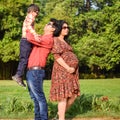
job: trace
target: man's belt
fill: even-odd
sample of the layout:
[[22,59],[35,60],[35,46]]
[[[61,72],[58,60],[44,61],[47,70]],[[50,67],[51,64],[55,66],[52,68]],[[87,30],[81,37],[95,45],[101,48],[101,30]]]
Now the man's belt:
[[44,69],[44,67],[36,66],[34,67],[27,68],[29,69],[27,70],[40,70]]

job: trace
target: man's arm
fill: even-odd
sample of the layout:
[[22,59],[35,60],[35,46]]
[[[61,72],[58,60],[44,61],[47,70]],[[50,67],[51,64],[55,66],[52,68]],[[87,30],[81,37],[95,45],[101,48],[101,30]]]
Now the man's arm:
[[[28,32],[27,31],[26,36],[28,41],[35,45],[40,46],[41,46],[41,42],[36,41],[35,42],[35,38],[34,35]],[[42,36],[39,36],[40,41],[42,40]]]

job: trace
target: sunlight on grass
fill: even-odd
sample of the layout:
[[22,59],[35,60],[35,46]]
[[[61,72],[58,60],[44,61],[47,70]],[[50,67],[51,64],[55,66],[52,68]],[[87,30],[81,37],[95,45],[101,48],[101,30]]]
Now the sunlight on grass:
[[[120,115],[117,114],[120,113],[120,102],[119,104],[120,98],[120,79],[92,79],[94,80],[89,79],[83,80],[83,79],[79,81],[80,83],[81,96],[78,99],[71,109],[71,111],[68,111],[67,116],[68,118],[72,116],[77,117],[82,117],[101,116],[109,116],[120,117]],[[25,89],[17,84],[15,81],[9,80],[0,80],[0,118],[28,118],[33,118],[33,103],[31,100],[27,89]],[[46,98],[47,98],[49,110],[49,117],[51,118],[56,114],[57,110],[57,108],[56,103],[51,103],[49,100],[49,96],[51,80],[45,80],[44,83],[44,89]],[[101,103],[101,101],[96,97],[101,97],[103,96],[107,97],[110,103]],[[95,107],[100,107],[100,109],[103,109],[103,111],[94,111],[91,105],[93,101],[92,101],[95,95],[94,108],[95,109],[99,109]],[[111,110],[111,106],[108,106],[109,104],[113,105],[113,109],[115,106],[117,110],[118,108],[117,112],[113,111],[107,111],[104,112],[104,106],[105,108],[106,111],[110,107]],[[106,110],[106,105],[108,108]],[[12,108],[14,108],[15,106],[15,109]],[[13,109],[13,113],[12,111]]]
[[106,95],[112,97],[120,97],[120,79],[106,79],[102,80],[98,79],[100,80],[81,80],[80,83],[81,93],[84,94],[91,94],[102,95]]

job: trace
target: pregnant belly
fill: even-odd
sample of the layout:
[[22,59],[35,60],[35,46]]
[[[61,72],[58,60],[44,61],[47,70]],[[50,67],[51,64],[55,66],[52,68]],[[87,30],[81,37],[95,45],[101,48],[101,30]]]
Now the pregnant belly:
[[72,67],[76,68],[77,67],[79,62],[77,56],[72,52],[64,52],[66,53],[62,54],[62,57],[67,64]]

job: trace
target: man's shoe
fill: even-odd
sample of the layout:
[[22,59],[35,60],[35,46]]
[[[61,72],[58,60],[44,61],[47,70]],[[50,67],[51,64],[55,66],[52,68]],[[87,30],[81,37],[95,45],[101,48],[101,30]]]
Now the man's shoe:
[[17,82],[20,86],[25,87],[26,87],[26,86],[21,77],[16,76],[18,75],[13,75],[15,76],[12,76],[12,79]]

